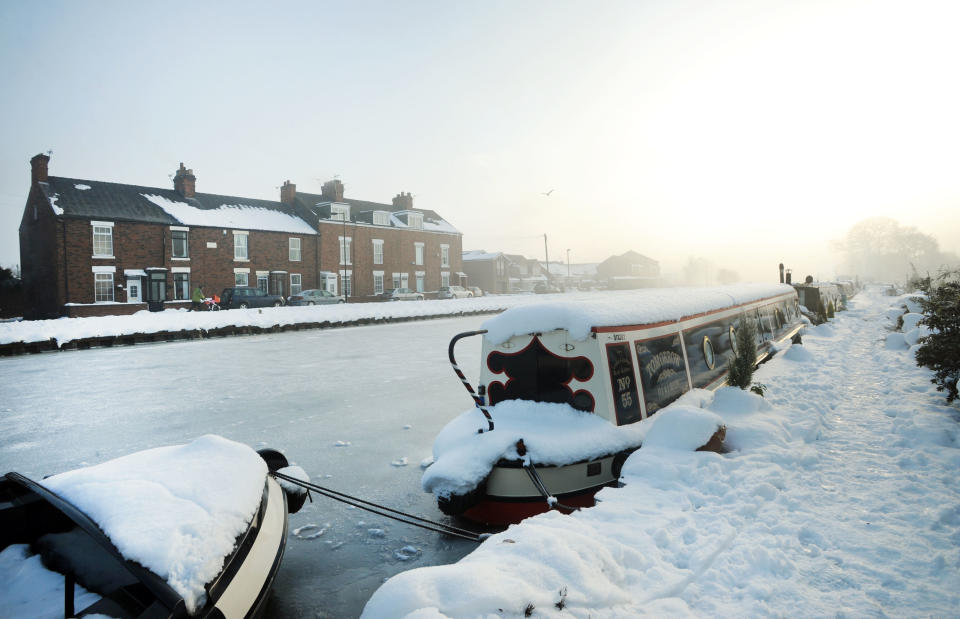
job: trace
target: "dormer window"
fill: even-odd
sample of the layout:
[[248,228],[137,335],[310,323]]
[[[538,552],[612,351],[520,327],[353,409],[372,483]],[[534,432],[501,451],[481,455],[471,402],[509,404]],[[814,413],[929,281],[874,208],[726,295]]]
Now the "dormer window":
[[409,228],[416,229],[422,229],[423,225],[423,217],[421,213],[407,212],[407,223]]
[[390,225],[390,213],[386,211],[374,211],[373,216],[373,224],[375,225],[386,226]]
[[336,221],[350,221],[350,209],[349,205],[339,205],[331,204],[330,209],[330,219]]

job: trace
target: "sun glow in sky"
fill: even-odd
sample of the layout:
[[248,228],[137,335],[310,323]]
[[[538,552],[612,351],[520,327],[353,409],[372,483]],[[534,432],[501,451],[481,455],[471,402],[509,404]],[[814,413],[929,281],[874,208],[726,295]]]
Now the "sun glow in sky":
[[800,273],[832,277],[840,266],[828,245],[865,217],[883,214],[936,237],[945,251],[960,252],[960,119],[960,36],[960,4],[953,2],[654,2],[314,3],[252,4],[6,3],[0,6],[0,121],[4,138],[0,147],[0,265],[19,263],[17,229],[29,186],[29,157],[52,148],[51,175],[166,187],[180,160],[197,172],[197,191],[273,199],[286,178],[310,193],[338,173],[350,197],[387,202],[401,190],[415,194],[415,206],[437,210],[464,233],[464,247],[543,257],[543,234],[548,234],[551,260],[596,261],[633,249],[660,261],[665,270],[677,272],[692,255],[735,270],[746,280],[772,279],[781,260]]

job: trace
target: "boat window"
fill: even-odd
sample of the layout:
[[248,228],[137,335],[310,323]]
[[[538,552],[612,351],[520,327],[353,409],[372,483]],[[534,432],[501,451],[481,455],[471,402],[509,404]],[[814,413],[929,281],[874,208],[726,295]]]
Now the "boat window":
[[607,344],[607,353],[614,406],[616,413],[618,426],[640,421],[642,417],[633,364],[628,343]]
[[715,368],[715,358],[712,344],[708,336],[703,336],[702,348],[705,362],[707,366],[711,370]]
[[595,404],[593,396],[585,389],[575,390],[570,386],[574,380],[582,382],[590,379],[594,373],[593,363],[585,356],[563,357],[551,352],[545,348],[538,337],[534,337],[528,346],[516,353],[491,352],[487,358],[488,369],[495,374],[506,374],[504,379],[490,382],[487,388],[490,403],[495,404],[503,400],[522,399],[543,402],[566,403],[579,410],[593,412]]
[[729,338],[729,321],[716,321],[683,333],[691,380],[694,387],[705,388],[725,374],[727,361],[734,356]]
[[736,331],[733,325],[730,325],[729,330],[729,334],[730,346],[732,351],[734,355],[738,355],[736,336]]
[[689,388],[680,337],[675,335],[646,341],[639,341],[635,343],[646,410],[648,416],[667,405],[686,392]]

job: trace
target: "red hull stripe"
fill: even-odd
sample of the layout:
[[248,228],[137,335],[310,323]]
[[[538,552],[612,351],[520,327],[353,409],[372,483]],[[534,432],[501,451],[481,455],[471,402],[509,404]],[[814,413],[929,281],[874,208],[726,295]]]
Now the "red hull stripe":
[[[521,500],[501,501],[491,497],[487,497],[476,505],[466,510],[461,516],[466,519],[483,524],[501,526],[516,524],[529,517],[549,511],[546,501],[541,497],[531,498],[527,500]],[[595,488],[586,493],[563,497],[558,499],[560,503],[573,507],[591,507],[595,505],[594,496],[599,489]]]

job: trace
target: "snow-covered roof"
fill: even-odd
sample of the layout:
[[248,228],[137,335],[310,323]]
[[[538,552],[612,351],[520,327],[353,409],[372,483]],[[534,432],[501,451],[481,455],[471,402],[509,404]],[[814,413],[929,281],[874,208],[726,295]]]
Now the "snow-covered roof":
[[462,259],[464,262],[475,261],[484,261],[493,260],[504,255],[500,252],[487,252],[484,250],[471,250],[469,251],[462,252]]
[[573,297],[534,306],[512,308],[485,322],[483,326],[489,332],[484,336],[494,344],[502,343],[512,336],[561,329],[566,329],[574,340],[586,339],[594,327],[648,324],[676,320],[699,313],[726,308],[777,295],[795,292],[791,286],[783,284],[738,284],[728,286],[709,288],[662,288],[627,291],[597,297],[593,296]]
[[297,234],[312,234],[316,231],[303,220],[298,217],[279,211],[242,203],[232,204],[222,204],[214,209],[201,209],[183,201],[173,200],[163,196],[144,193],[143,197],[158,206],[181,223],[188,226],[220,227],[247,230],[257,230],[287,232]]

